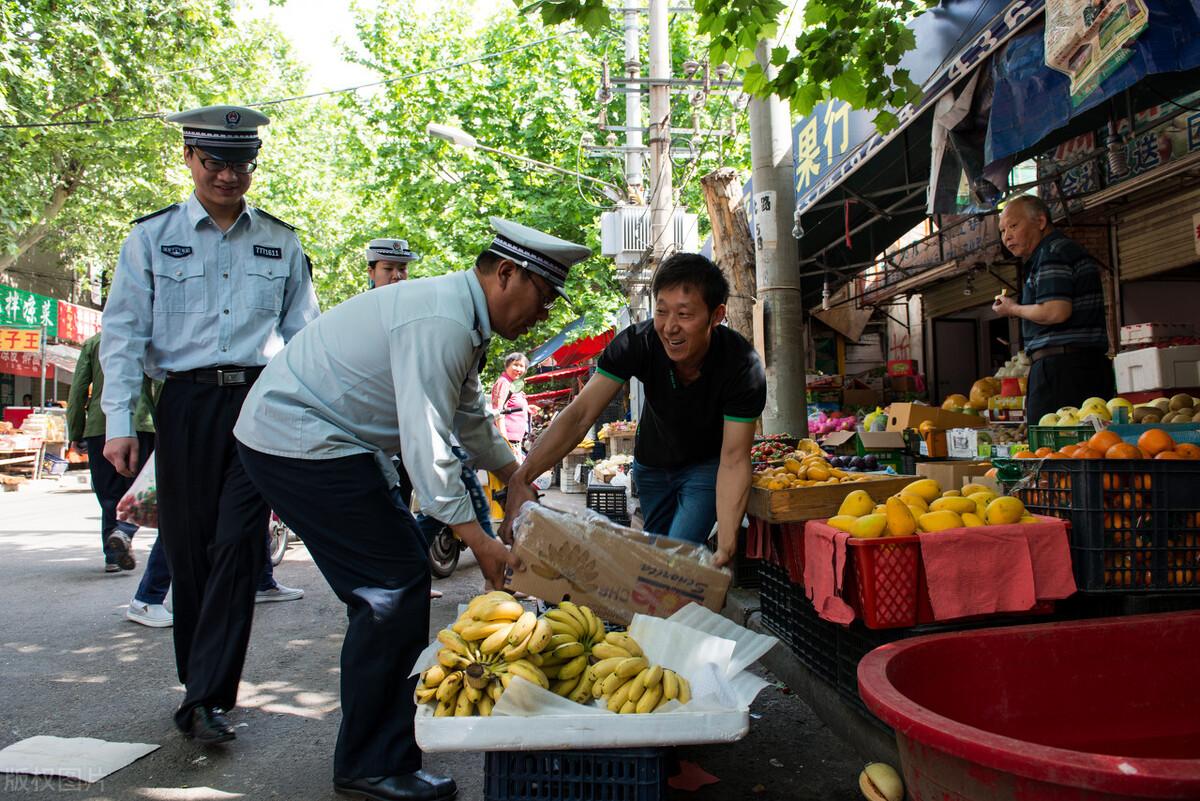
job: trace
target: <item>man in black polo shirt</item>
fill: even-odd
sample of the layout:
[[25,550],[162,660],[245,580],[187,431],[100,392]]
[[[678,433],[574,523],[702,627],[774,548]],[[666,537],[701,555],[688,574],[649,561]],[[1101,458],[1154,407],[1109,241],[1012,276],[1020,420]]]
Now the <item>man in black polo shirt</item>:
[[1115,390],[1112,364],[1106,354],[1109,345],[1100,265],[1078,244],[1053,228],[1048,208],[1038,197],[1021,195],[1008,203],[1000,216],[999,226],[1003,243],[1015,256],[1025,260],[1026,274],[1020,303],[1007,296],[998,297],[992,307],[999,315],[1021,317],[1022,339],[1032,363],[1027,389],[1026,418],[1032,423],[1064,406],[1074,406],[1091,396],[1110,398]]
[[643,383],[645,399],[637,432],[634,469],[647,532],[694,542],[705,542],[715,520],[718,524],[718,566],[729,561],[735,552],[737,534],[748,499],[752,473],[750,454],[756,422],[766,403],[765,371],[752,345],[732,329],[722,325],[730,286],[718,267],[702,255],[681,253],[667,259],[656,272],[651,287],[655,305],[653,319],[627,327],[615,337],[600,357],[597,370],[582,391],[540,438],[510,482],[502,537],[510,539],[511,522],[524,502],[536,498],[530,482],[571,452],[625,382],[635,377]]

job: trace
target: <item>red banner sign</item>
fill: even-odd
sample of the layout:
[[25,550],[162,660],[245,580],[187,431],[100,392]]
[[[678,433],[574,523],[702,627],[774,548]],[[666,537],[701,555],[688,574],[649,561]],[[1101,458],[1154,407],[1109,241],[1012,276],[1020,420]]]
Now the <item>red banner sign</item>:
[[58,305],[58,334],[59,339],[81,344],[100,331],[102,314],[98,311],[59,300]]
[[38,353],[8,352],[0,351],[0,373],[20,376],[35,377],[41,377],[41,365]]

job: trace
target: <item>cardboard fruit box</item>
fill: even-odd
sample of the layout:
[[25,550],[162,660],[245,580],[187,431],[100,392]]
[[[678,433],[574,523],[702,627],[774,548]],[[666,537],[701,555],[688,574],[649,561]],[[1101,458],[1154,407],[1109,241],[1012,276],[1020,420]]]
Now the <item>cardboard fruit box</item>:
[[895,476],[884,474],[870,474],[871,477],[856,481],[847,481],[842,483],[774,490],[752,486],[748,509],[750,515],[771,523],[796,522],[827,518],[836,514],[842,502],[850,492],[861,489],[867,492],[876,503],[881,503],[913,481],[917,480],[917,476]]
[[703,546],[648,534],[616,524],[596,514],[574,515],[531,503],[525,505],[515,523],[513,549],[526,568],[508,575],[506,589],[523,592],[554,604],[566,598],[578,604],[586,604],[606,620],[627,624],[637,613],[666,618],[692,601],[716,612],[722,609],[732,576],[729,572],[711,566],[711,553]]
[[989,421],[978,415],[971,415],[946,411],[940,408],[911,403],[893,403],[889,408],[887,431],[901,431],[911,428],[918,428],[921,423],[927,420],[932,421],[935,428],[941,429],[960,428],[977,428],[986,426]]

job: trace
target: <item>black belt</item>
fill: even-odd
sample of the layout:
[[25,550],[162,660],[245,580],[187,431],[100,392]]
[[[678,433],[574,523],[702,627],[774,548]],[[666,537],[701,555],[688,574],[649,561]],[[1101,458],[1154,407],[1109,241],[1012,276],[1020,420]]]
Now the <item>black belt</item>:
[[1065,345],[1063,346],[1049,346],[1032,351],[1029,355],[1031,362],[1039,360],[1050,356],[1063,355],[1075,353],[1085,353],[1104,354],[1104,349],[1093,346]]
[[233,366],[212,368],[204,368],[181,372],[168,372],[167,379],[188,381],[193,383],[212,384],[222,387],[246,386],[253,384],[264,368],[260,366],[251,367]]

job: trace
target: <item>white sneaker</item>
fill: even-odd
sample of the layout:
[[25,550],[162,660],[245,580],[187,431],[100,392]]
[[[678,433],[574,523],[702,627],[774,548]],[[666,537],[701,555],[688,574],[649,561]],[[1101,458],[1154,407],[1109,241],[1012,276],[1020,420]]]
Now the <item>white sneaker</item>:
[[256,592],[255,603],[275,602],[290,601],[302,598],[305,590],[297,588],[291,588],[276,582],[275,587],[265,590],[260,590]]
[[173,613],[161,604],[147,604],[133,599],[129,605],[126,615],[127,619],[146,626],[159,628],[173,626]]

